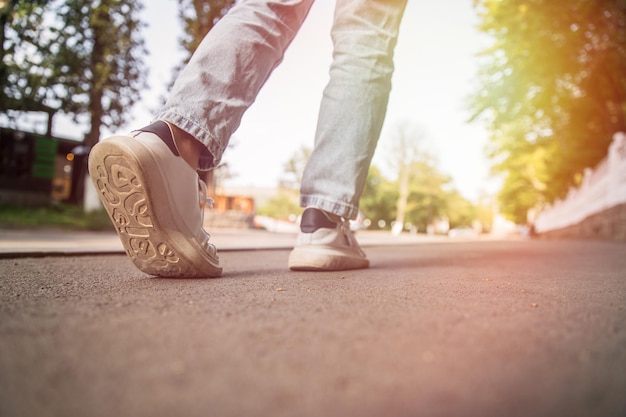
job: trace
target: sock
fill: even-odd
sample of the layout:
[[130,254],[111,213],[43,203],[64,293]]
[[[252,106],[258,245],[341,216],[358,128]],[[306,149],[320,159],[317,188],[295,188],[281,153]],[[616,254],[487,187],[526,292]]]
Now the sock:
[[333,229],[336,228],[338,223],[332,220],[325,212],[320,209],[316,208],[306,208],[302,216],[300,227],[302,232],[307,233],[311,233],[321,228],[329,228]]
[[157,121],[143,128],[136,130],[143,132],[147,132],[155,134],[164,142],[175,156],[180,156],[173,139],[171,131],[169,127],[165,122],[161,121]]

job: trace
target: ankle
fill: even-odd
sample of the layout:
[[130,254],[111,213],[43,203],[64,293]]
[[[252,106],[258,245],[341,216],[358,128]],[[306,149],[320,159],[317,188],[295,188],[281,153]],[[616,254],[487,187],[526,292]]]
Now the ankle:
[[168,123],[171,129],[174,142],[181,156],[194,170],[198,170],[199,166],[200,156],[204,150],[204,145],[191,135],[185,131],[172,124]]

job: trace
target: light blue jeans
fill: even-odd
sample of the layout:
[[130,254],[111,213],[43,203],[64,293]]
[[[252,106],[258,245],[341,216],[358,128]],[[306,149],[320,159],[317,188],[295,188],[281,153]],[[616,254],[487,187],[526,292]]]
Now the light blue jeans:
[[[313,152],[304,172],[301,188],[301,206],[317,207],[348,219],[356,218],[358,205],[385,116],[393,70],[393,53],[406,0],[337,0],[332,31],[334,49],[329,82],[324,91],[320,108]],[[201,162],[201,168],[208,169],[219,162],[232,134],[238,127],[244,112],[253,102],[272,71],[281,61],[285,52],[307,15],[314,0],[243,0],[218,22],[205,38],[177,80],[163,109],[156,115],[156,119],[170,122],[191,134],[207,147],[208,152]]]

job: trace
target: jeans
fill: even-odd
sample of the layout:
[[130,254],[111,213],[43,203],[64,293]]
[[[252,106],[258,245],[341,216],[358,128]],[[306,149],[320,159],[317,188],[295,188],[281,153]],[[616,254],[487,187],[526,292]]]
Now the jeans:
[[[301,187],[301,206],[317,207],[347,219],[355,218],[358,213],[358,205],[385,116],[393,70],[393,53],[406,0],[337,0],[332,31],[334,49],[329,81],[324,91],[319,113],[313,152],[304,172]],[[218,22],[206,36],[177,80],[163,109],[156,115],[156,119],[171,122],[206,145],[208,153],[201,161],[201,168],[208,169],[218,164],[232,134],[238,127],[244,112],[251,104],[274,68],[280,63],[286,50],[306,17],[314,0],[243,0]]]

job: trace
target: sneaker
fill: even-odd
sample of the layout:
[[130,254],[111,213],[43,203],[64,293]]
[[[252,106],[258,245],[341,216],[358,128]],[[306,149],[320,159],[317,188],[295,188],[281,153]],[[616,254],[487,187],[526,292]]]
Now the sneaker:
[[290,254],[288,264],[291,270],[327,271],[338,270],[360,269],[369,267],[369,262],[365,254],[361,249],[349,227],[349,221],[335,221],[322,210],[315,208],[307,208],[303,213],[300,227],[301,231],[298,236],[296,245]]
[[115,136],[98,143],[91,151],[89,158],[89,172],[101,200],[115,227],[128,256],[139,269],[147,274],[165,277],[219,277],[222,271],[215,246],[209,243],[209,234],[202,228],[204,208],[206,201],[206,184],[200,180],[195,170],[180,157],[173,142],[169,126],[163,122],[158,122],[141,131],[134,132],[129,136]]

